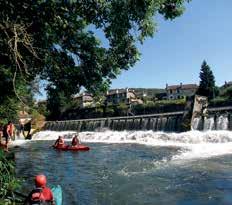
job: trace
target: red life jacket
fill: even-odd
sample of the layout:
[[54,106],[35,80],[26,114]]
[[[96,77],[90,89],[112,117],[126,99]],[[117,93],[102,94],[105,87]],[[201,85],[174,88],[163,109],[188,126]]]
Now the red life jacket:
[[53,195],[51,191],[48,187],[43,187],[45,188],[37,188],[33,190],[32,191],[30,194],[29,198],[30,203],[28,204],[33,205],[51,205],[53,201]]

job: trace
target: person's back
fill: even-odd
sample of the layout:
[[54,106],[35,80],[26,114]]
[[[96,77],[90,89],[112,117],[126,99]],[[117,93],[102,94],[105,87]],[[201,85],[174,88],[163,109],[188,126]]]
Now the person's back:
[[56,147],[61,147],[65,146],[65,144],[63,139],[60,135],[59,137],[56,141],[53,146]]
[[24,204],[27,205],[52,205],[53,203],[53,196],[51,190],[47,187],[43,187],[45,188],[36,188],[32,190],[28,197],[28,199],[26,203]]
[[72,146],[78,146],[79,145],[79,141],[76,135],[75,135],[73,139],[72,140],[72,144],[71,142]]
[[46,177],[43,175],[37,175],[35,178],[35,182],[36,188],[32,190],[26,199],[24,203],[24,205],[55,205],[54,203],[52,191],[51,192],[50,188],[46,187]]

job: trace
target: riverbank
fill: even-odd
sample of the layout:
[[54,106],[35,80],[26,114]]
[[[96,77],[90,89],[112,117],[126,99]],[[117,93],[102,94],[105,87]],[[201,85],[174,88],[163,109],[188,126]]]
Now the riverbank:
[[20,186],[21,182],[20,180],[16,178],[15,173],[15,164],[14,159],[15,161],[14,152],[12,152],[12,151],[8,153],[4,152],[1,148],[0,153],[0,174],[1,172],[0,183],[1,187],[0,192],[0,204],[14,205],[21,204],[22,204],[23,200],[20,197],[16,196],[17,191]]

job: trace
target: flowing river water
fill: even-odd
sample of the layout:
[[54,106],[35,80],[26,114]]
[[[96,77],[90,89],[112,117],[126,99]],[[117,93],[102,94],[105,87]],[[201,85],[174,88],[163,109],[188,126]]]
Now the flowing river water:
[[39,173],[43,173],[47,176],[49,186],[60,184],[63,190],[63,204],[66,205],[135,205],[160,205],[164,204],[185,205],[203,205],[208,204],[213,205],[228,204],[232,204],[232,131],[207,131],[205,132],[193,131],[182,133],[170,133],[147,131],[129,131],[118,132],[114,131],[94,132],[83,132],[79,133],[79,137],[82,143],[90,147],[90,151],[80,152],[57,151],[49,147],[59,135],[64,135],[68,144],[75,132],[64,132],[44,131],[36,134],[31,141],[15,141],[14,144],[20,146],[15,148],[16,154],[16,175],[25,179],[21,191],[28,193],[33,187],[33,176]]

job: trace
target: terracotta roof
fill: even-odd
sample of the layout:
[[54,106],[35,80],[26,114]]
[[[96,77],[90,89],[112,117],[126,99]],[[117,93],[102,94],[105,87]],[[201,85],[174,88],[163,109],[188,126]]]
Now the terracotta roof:
[[89,102],[93,101],[93,99],[92,94],[87,93],[83,93],[77,96],[73,98],[76,99],[80,98],[79,99],[81,98],[83,101],[87,102],[88,100]]
[[86,96],[92,97],[92,94],[88,93],[82,93],[80,94],[79,94],[72,98],[76,99],[74,98],[80,98]]
[[197,89],[198,87],[198,85],[194,84],[184,84],[186,85],[182,85],[182,89]]

